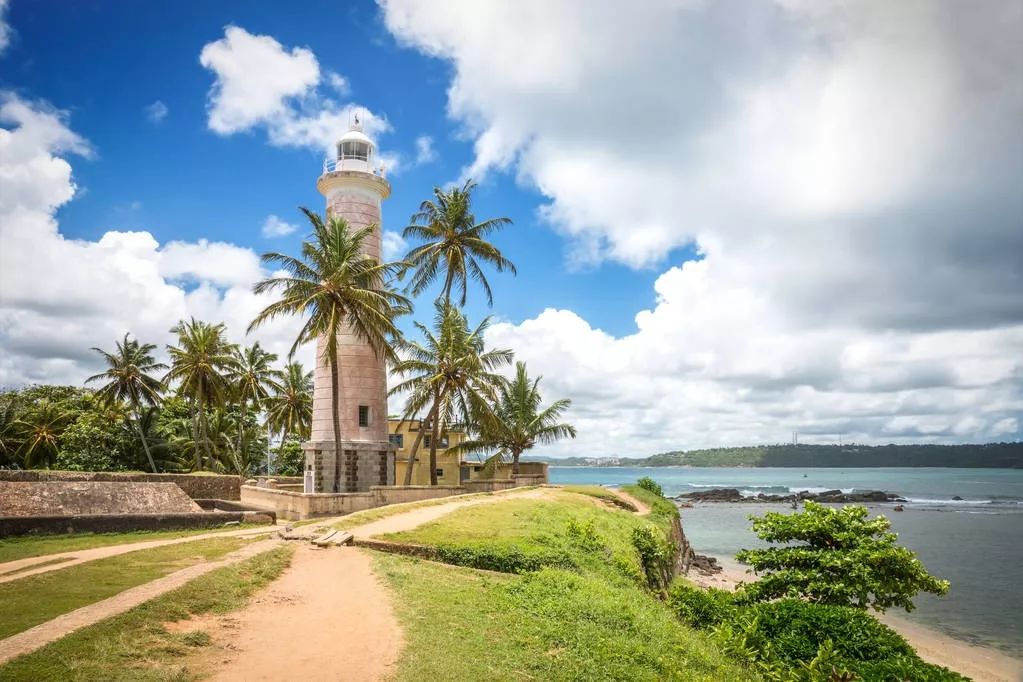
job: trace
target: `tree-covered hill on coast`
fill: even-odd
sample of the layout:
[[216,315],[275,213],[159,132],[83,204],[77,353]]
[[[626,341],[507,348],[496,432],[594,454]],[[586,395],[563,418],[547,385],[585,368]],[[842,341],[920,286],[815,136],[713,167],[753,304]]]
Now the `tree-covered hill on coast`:
[[839,445],[788,444],[705,449],[667,452],[643,458],[607,457],[531,458],[562,466],[613,466],[636,467],[648,466],[739,467],[896,467],[1023,468],[1023,442],[943,445],[928,444],[902,445],[895,444],[872,446],[851,444]]

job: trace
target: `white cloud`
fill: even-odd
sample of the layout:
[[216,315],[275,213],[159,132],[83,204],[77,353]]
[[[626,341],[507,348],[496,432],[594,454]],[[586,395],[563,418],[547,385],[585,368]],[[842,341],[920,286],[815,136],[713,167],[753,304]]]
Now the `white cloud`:
[[416,138],[415,142],[416,150],[416,157],[415,161],[417,165],[425,164],[434,161],[437,157],[436,151],[433,146],[433,140],[431,136],[423,135]]
[[408,249],[408,245],[399,232],[388,230],[384,230],[382,234],[382,255],[385,261],[390,261],[395,260],[403,257]]
[[285,236],[291,234],[297,229],[296,225],[287,222],[275,215],[269,215],[264,222],[261,231],[263,238],[273,238]]
[[[67,126],[65,115],[41,103],[27,102],[8,92],[0,94],[0,272],[0,387],[35,382],[78,382],[99,368],[92,345],[107,348],[127,331],[144,341],[158,344],[162,355],[164,344],[173,341],[168,329],[180,319],[189,317],[226,322],[232,341],[249,343],[257,339],[284,357],[297,330],[298,320],[281,320],[246,338],[245,329],[256,312],[270,300],[251,293],[252,282],[266,275],[253,251],[222,242],[171,242],[162,246],[147,232],[108,231],[97,241],[67,239],[60,232],[54,213],[77,193],[69,163],[61,154],[90,154],[90,145]],[[302,349],[299,360],[310,363],[312,349]]]
[[152,123],[157,124],[162,122],[167,116],[169,112],[168,108],[161,100],[157,100],[143,108],[148,120]]
[[286,48],[271,36],[251,34],[238,26],[228,26],[224,38],[205,44],[200,54],[200,63],[214,73],[215,80],[208,97],[208,127],[218,134],[227,135],[263,128],[271,145],[305,147],[327,151],[348,128],[353,115],[357,112],[368,135],[378,136],[391,129],[386,120],[366,108],[354,103],[341,104],[321,94],[317,87],[325,85],[343,97],[351,91],[347,79],[334,72],[324,72],[312,51],[303,47]]
[[0,55],[10,45],[12,30],[7,22],[6,14],[9,6],[9,0],[0,0]]
[[453,65],[447,110],[475,144],[475,159],[462,173],[477,178],[502,170],[549,198],[540,215],[569,240],[569,263],[594,267],[610,259],[636,268],[662,266],[673,248],[695,246],[702,260],[666,270],[656,282],[657,306],[636,315],[636,333],[614,338],[569,311],[547,311],[533,320],[495,326],[493,341],[514,347],[545,379],[550,395],[574,397],[573,417],[582,427],[582,438],[560,452],[646,452],[659,448],[783,439],[795,429],[824,438],[970,440],[1017,437],[1023,406],[1023,300],[1018,293],[1023,271],[1023,156],[1023,53],[1017,47],[1023,14],[1008,5],[943,2],[859,3],[754,2],[737,11],[721,3],[584,1],[495,3],[451,2],[441,8],[408,0],[381,0],[386,25],[402,43]]

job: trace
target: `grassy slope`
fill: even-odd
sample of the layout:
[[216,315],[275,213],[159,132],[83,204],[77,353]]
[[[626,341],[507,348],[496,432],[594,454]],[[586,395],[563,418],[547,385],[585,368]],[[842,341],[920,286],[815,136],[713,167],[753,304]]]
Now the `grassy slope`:
[[607,503],[632,512],[638,511],[633,504],[623,499],[606,488],[598,485],[566,485],[561,488],[565,491],[594,497]]
[[652,521],[625,511],[603,507],[582,496],[564,492],[551,501],[509,500],[457,511],[438,521],[387,539],[478,551],[454,555],[458,557],[499,556],[508,552],[555,558],[575,569],[549,567],[521,576],[505,576],[379,554],[376,565],[397,595],[398,612],[406,630],[407,644],[400,663],[398,679],[572,680],[577,679],[654,680],[744,680],[747,674],[729,662],[705,636],[679,623],[666,606],[644,589],[638,555],[630,543],[632,528]]
[[254,592],[279,576],[288,565],[293,547],[280,547],[235,564],[211,572],[163,596],[145,603],[127,612],[76,632],[0,668],[0,679],[7,681],[69,680],[82,681],[100,680],[180,680],[195,679],[199,671],[187,667],[181,662],[197,648],[208,644],[208,637],[193,633],[181,634],[168,632],[163,624],[206,613],[225,613],[242,607]]
[[7,637],[80,607],[105,599],[132,587],[145,583],[200,561],[217,558],[244,545],[249,539],[226,537],[189,542],[127,553],[23,578],[0,584],[0,638]]
[[[140,531],[120,533],[87,533],[45,536],[23,536],[14,538],[0,539],[0,563],[26,558],[106,546],[175,538],[220,531],[237,530],[241,528],[254,527],[252,523],[241,526],[237,525],[219,529],[214,528],[160,531]],[[273,527],[267,526],[269,532]]]

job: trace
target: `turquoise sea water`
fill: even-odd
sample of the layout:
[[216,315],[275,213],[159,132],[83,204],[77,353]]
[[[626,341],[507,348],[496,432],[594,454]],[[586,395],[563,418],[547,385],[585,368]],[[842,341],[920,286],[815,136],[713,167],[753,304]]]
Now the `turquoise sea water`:
[[[946,597],[919,596],[915,612],[898,614],[968,642],[994,646],[1019,657],[1023,646],[1023,470],[991,469],[853,468],[630,468],[550,467],[551,483],[616,485],[633,482],[644,474],[659,482],[668,496],[717,487],[735,487],[747,494],[829,490],[882,490],[897,493],[909,500],[903,513],[892,512],[892,504],[868,504],[873,512],[887,515],[903,544],[916,551],[931,573],[952,581],[950,593]],[[751,532],[747,515],[789,509],[784,505],[708,503],[683,510],[684,530],[698,552],[730,559],[739,548],[760,545]]]

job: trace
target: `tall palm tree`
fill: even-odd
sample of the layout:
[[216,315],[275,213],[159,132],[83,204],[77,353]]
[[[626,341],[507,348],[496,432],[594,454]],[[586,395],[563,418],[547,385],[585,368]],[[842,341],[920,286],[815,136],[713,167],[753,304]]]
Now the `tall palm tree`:
[[519,474],[519,458],[522,453],[538,444],[547,445],[563,438],[575,438],[576,430],[572,425],[560,421],[562,414],[572,403],[569,399],[557,400],[544,409],[540,407],[542,401],[538,386],[542,376],[530,381],[524,362],[517,362],[515,377],[509,382],[499,388],[499,397],[494,409],[497,419],[481,424],[479,438],[460,445],[462,451],[496,450],[498,456],[511,455],[513,464],[513,474]]
[[236,365],[234,350],[235,346],[227,341],[225,325],[208,323],[191,318],[189,322],[181,321],[170,331],[178,335],[178,346],[167,346],[171,359],[170,369],[164,379],[167,383],[178,382],[177,393],[191,401],[196,470],[203,468],[202,450],[208,460],[212,460],[213,455],[208,435],[207,408],[222,406],[231,393],[232,386],[228,377]]
[[0,466],[7,467],[15,464],[21,447],[24,428],[24,424],[19,418],[22,406],[15,394],[0,395]]
[[491,319],[486,317],[475,329],[470,329],[467,319],[458,309],[446,302],[438,302],[433,331],[418,322],[414,324],[424,337],[424,342],[407,342],[402,344],[403,358],[395,364],[393,371],[406,379],[391,389],[390,394],[409,393],[403,419],[412,419],[429,407],[429,412],[410,453],[405,474],[405,485],[410,485],[415,458],[427,427],[431,428],[430,449],[430,485],[437,485],[436,454],[439,437],[451,422],[484,422],[493,418],[488,406],[497,395],[495,391],[505,380],[494,371],[512,361],[511,350],[486,350],[483,338]]
[[340,216],[330,216],[326,222],[315,212],[301,208],[313,227],[311,238],[302,244],[301,259],[277,252],[262,255],[263,262],[284,270],[288,275],[261,280],[252,289],[258,294],[280,291],[280,298],[263,309],[249,325],[249,331],[277,317],[296,315],[308,315],[291,348],[291,356],[299,346],[322,337],[331,376],[331,405],[335,451],[335,480],[340,484],[341,441],[339,406],[338,344],[342,333],[350,333],[369,344],[378,357],[394,358],[392,341],[401,338],[395,322],[397,317],[411,310],[411,303],[389,287],[389,279],[398,271],[398,263],[380,263],[364,253],[367,240],[375,237],[375,225],[354,229]]
[[21,420],[23,433],[21,451],[26,468],[35,468],[40,464],[48,468],[58,456],[59,437],[73,416],[59,404],[44,398],[33,405],[26,411]]
[[312,413],[313,371],[306,372],[300,362],[291,362],[285,368],[280,386],[276,393],[270,396],[266,402],[266,416],[267,422],[273,431],[280,434],[282,445],[292,433],[303,439],[310,436]]
[[403,232],[403,237],[421,239],[424,243],[411,249],[405,258],[406,269],[415,269],[407,289],[417,297],[444,271],[444,282],[441,298],[450,303],[453,287],[460,290],[460,306],[466,304],[468,279],[475,279],[484,290],[489,306],[493,304],[492,291],[480,264],[491,264],[498,272],[509,271],[516,275],[516,268],[486,237],[512,221],[505,217],[493,218],[477,223],[472,210],[472,192],[477,185],[468,179],[462,187],[449,190],[434,187],[434,200],[424,201]]
[[[235,365],[227,376],[234,385],[235,392],[234,396],[241,412],[240,417],[243,423],[250,405],[257,411],[263,408],[273,392],[281,391],[280,381],[283,377],[283,373],[272,366],[278,356],[263,349],[258,341],[251,346],[235,350]],[[242,439],[245,433],[245,428],[239,428],[237,448],[239,454],[243,449]]]
[[157,362],[151,354],[157,347],[153,344],[141,344],[126,333],[122,342],[116,342],[116,351],[112,354],[94,346],[93,350],[103,357],[109,367],[103,372],[87,378],[86,383],[101,380],[108,381],[96,391],[96,396],[108,406],[121,402],[129,403],[134,413],[136,429],[141,439],[148,462],[153,473],[157,473],[157,468],[144,431],[141,427],[142,406],[154,406],[158,404],[166,386],[151,373],[167,369],[167,365]]

